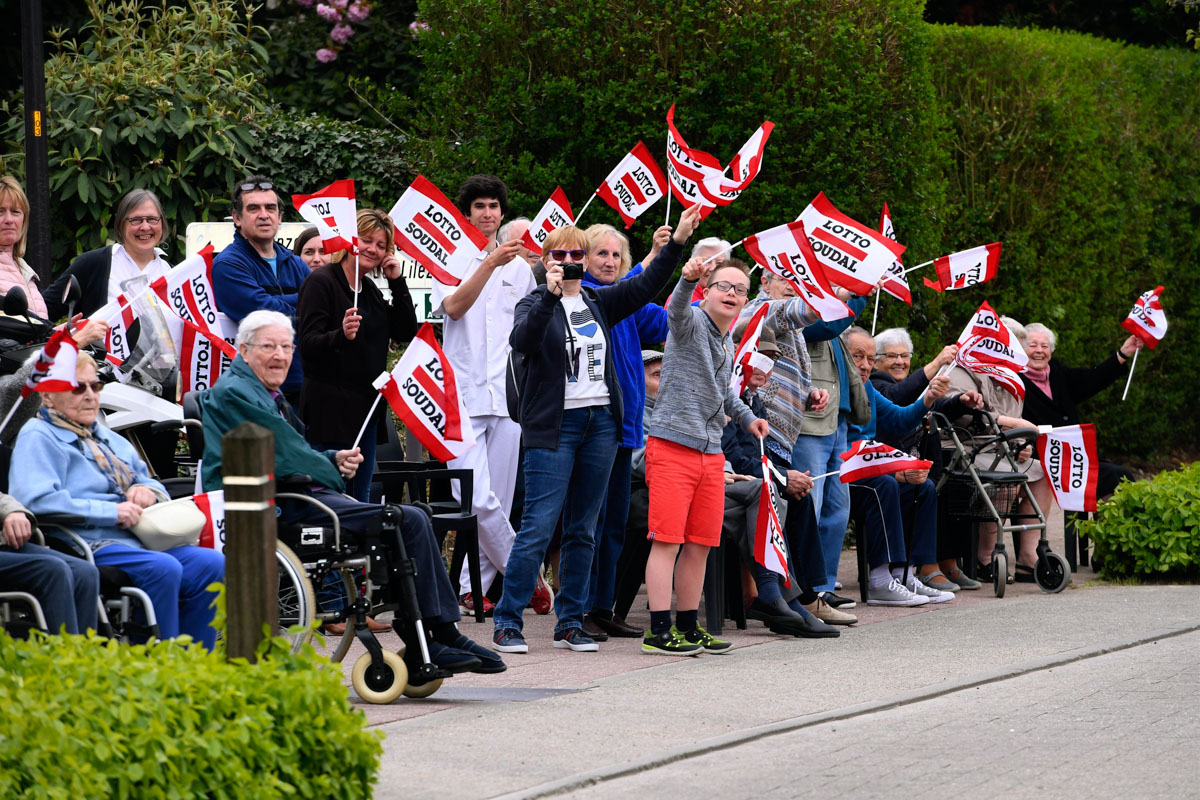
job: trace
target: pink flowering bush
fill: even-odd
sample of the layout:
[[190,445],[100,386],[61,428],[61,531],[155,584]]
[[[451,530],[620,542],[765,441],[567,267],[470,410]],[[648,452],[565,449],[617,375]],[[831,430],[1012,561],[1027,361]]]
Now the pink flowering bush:
[[[326,22],[334,23],[328,34],[329,40],[325,46],[317,50],[315,56],[320,63],[327,64],[335,61],[342,46],[346,44],[355,33],[354,25],[363,23],[371,16],[371,0],[329,0],[315,4],[315,14]],[[299,5],[307,8],[313,6],[314,0],[294,0]]]

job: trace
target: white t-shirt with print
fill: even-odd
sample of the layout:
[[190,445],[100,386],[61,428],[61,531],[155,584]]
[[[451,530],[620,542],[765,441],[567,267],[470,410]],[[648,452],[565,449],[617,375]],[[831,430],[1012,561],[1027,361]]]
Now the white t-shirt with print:
[[565,378],[565,408],[570,409],[609,404],[609,393],[605,378],[605,361],[607,357],[607,340],[592,312],[580,294],[573,297],[563,297],[561,301],[567,318],[565,344],[567,352],[567,374]]

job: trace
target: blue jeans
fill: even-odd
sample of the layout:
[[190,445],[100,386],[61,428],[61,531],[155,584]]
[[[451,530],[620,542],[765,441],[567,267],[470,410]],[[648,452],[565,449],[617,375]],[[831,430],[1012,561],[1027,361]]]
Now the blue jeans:
[[623,548],[630,501],[632,448],[619,446],[608,483],[607,492],[596,522],[595,550],[591,570],[591,578],[586,608],[607,612],[612,610],[618,560]]
[[[858,545],[867,548],[868,562],[871,567],[892,564],[931,564],[936,562],[937,516],[937,498],[933,483],[930,479],[919,485],[902,484],[892,475],[881,475],[860,480],[850,484],[851,504],[863,520],[863,541]],[[911,550],[906,544],[906,537],[911,544]]]
[[[818,535],[825,562],[825,582],[812,588],[818,591],[832,591],[836,580],[841,553],[849,518],[849,494],[847,485],[842,483],[836,473],[820,480],[822,485],[815,487],[811,495],[818,526]],[[793,450],[791,464],[793,469],[810,472],[813,476],[840,469],[841,462],[840,455],[847,450],[847,422],[839,418],[837,430],[825,436],[799,435]]]
[[[375,470],[378,433],[380,420],[378,410],[372,420],[367,426],[359,445],[363,460],[353,478],[345,480],[345,493],[363,503],[369,503],[372,477]],[[322,450],[336,450],[349,449],[352,442],[321,442],[312,444],[316,448]]]
[[64,554],[43,546],[28,542],[15,551],[6,546],[0,546],[0,585],[7,589],[25,591],[35,596],[42,607],[49,631],[56,634],[66,624],[66,633],[75,634],[97,628],[99,589],[99,574],[95,567],[84,559]]
[[593,558],[595,525],[605,494],[618,445],[619,427],[608,406],[592,406],[563,412],[558,448],[527,448],[525,452],[525,505],[520,529],[517,533],[506,569],[503,594],[494,611],[494,630],[523,630],[522,614],[531,598],[543,558],[561,512],[563,519],[563,533],[559,572],[560,589],[555,602],[557,617],[556,633],[581,626]]

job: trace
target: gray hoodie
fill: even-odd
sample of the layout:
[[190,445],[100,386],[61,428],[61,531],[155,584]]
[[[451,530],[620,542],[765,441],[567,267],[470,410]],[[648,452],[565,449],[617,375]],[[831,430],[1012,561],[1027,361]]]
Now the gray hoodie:
[[698,306],[689,305],[696,282],[681,278],[668,305],[669,332],[665,348],[659,392],[648,432],[649,436],[673,442],[707,454],[721,453],[721,438],[727,415],[747,431],[756,418],[730,386],[733,355],[732,341],[728,332],[722,335],[706,312]]

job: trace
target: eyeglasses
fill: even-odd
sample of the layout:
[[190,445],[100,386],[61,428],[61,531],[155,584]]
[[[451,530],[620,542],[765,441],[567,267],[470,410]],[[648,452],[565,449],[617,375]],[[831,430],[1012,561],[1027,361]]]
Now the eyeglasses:
[[713,283],[709,283],[708,288],[723,292],[733,291],[738,297],[745,297],[748,295],[749,287],[744,285],[736,285],[726,281],[720,281]]
[[581,260],[587,254],[587,250],[583,249],[575,249],[569,250],[561,249],[549,250],[550,257],[555,260],[562,261],[569,257],[574,260]]
[[911,352],[895,353],[887,353],[885,352],[879,356],[879,360],[887,361],[904,360],[911,360],[913,354]]
[[72,394],[77,395],[83,395],[90,389],[94,394],[99,394],[103,388],[103,384],[97,380],[92,382],[80,382],[79,385],[71,389]]
[[275,344],[267,343],[255,343],[251,345],[262,352],[268,354],[272,353],[278,350],[285,354],[291,354],[294,350],[294,343]]
[[257,182],[251,182],[240,184],[237,188],[242,192],[247,192],[257,190],[261,190],[265,191],[275,189],[274,184],[270,181],[261,181]]
[[145,224],[156,226],[162,223],[163,219],[161,216],[143,216],[139,217],[129,217],[126,221],[131,225],[136,227]]
[[877,360],[874,355],[858,352],[852,353],[852,358],[855,362],[864,361],[868,364],[874,364]]

